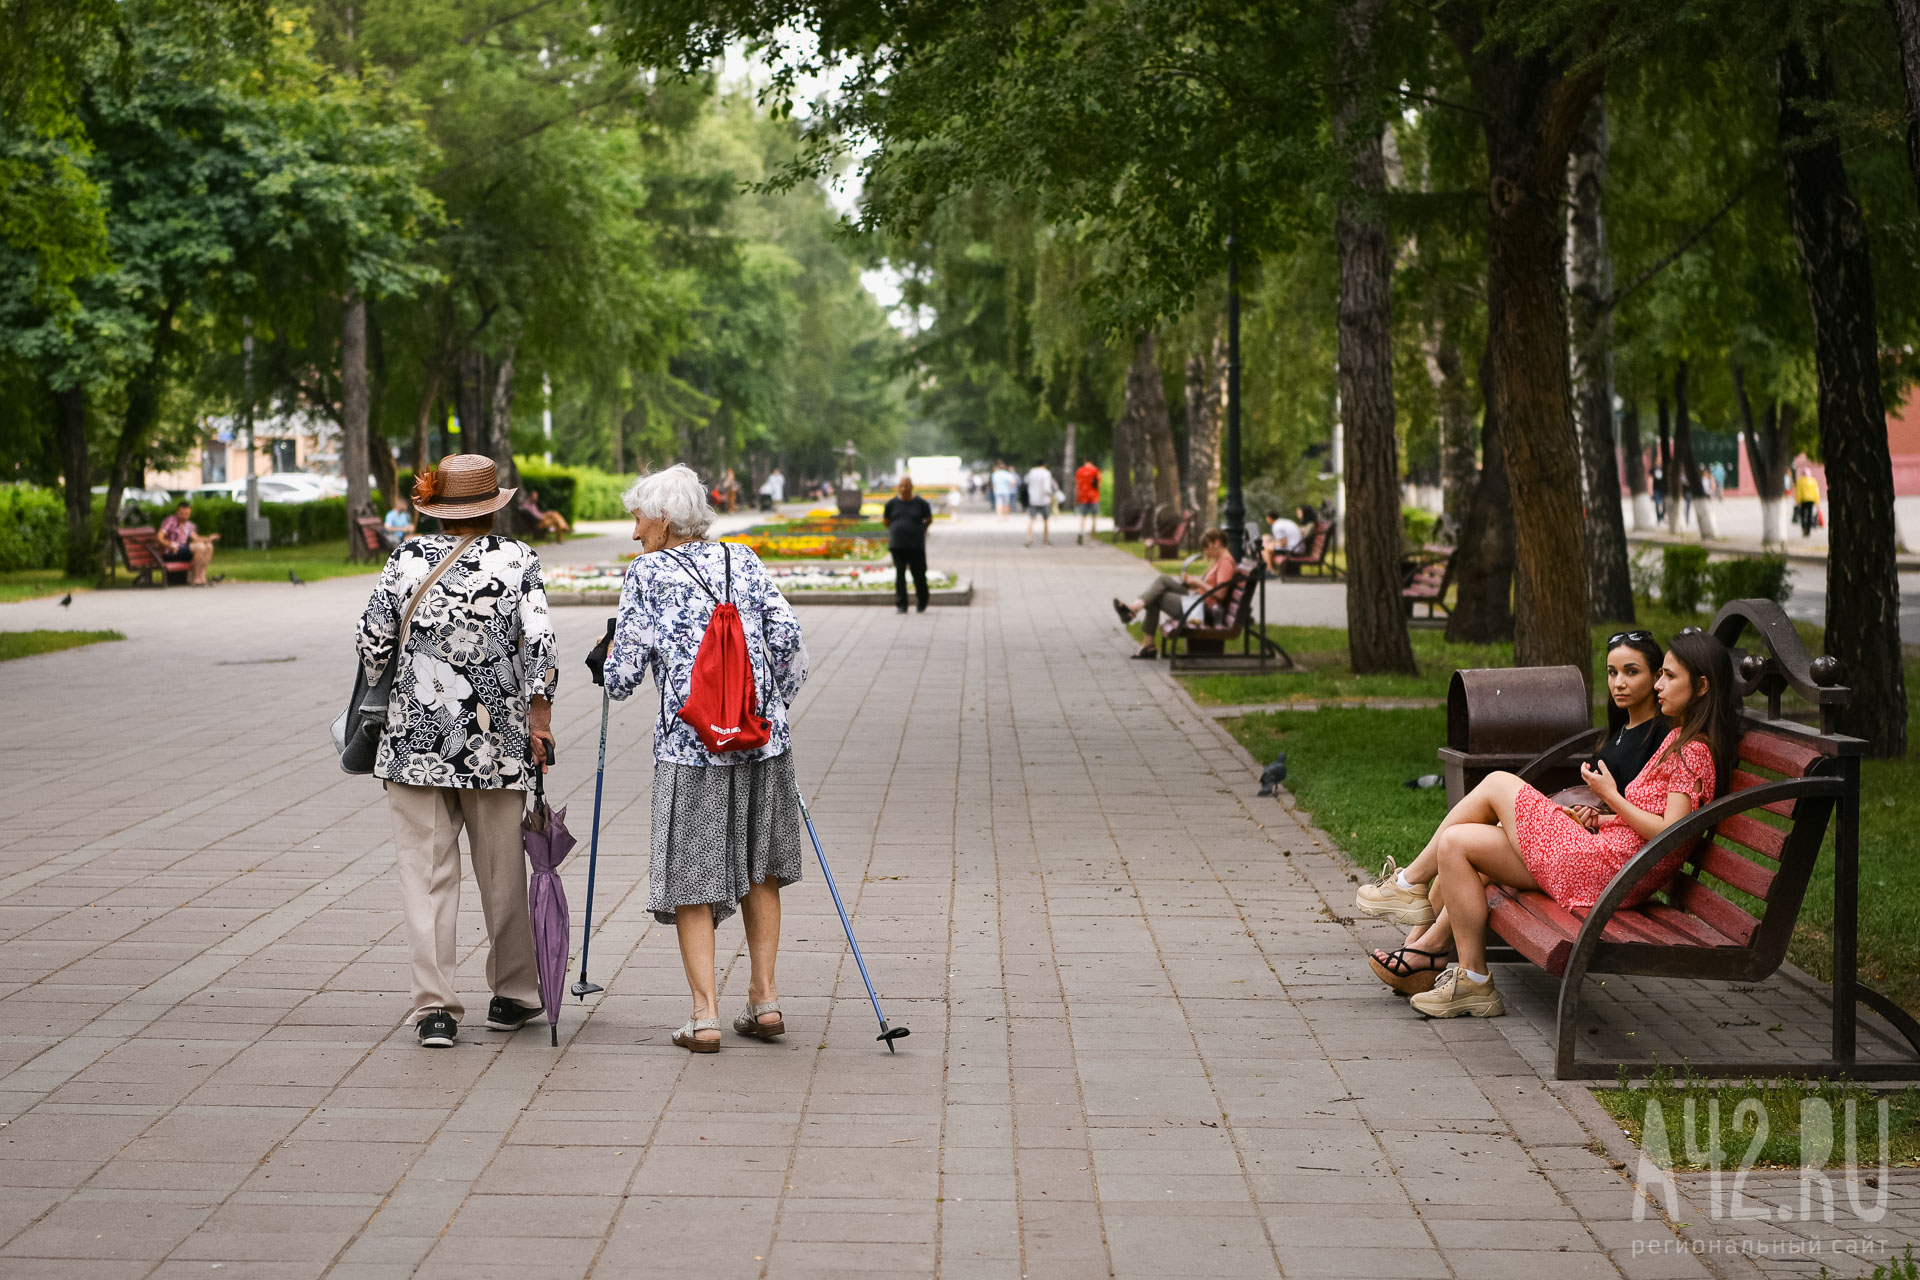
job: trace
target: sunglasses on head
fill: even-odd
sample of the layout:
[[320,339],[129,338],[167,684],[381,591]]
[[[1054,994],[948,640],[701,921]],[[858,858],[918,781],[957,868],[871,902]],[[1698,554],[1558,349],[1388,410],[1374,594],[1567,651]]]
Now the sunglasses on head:
[[1653,637],[1651,632],[1643,630],[1637,630],[1626,632],[1616,633],[1607,639],[1607,647],[1611,648],[1628,641],[1651,641]]

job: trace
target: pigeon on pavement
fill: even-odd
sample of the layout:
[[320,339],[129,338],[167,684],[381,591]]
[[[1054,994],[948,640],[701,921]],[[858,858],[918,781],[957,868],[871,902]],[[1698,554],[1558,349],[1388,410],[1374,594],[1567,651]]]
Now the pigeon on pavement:
[[296,586],[305,585],[305,581],[298,575],[297,571],[289,569],[288,574],[288,579],[291,584]]
[[64,608],[70,607],[73,601],[73,595],[70,591],[59,601],[59,605]]
[[1261,775],[1261,787],[1257,795],[1264,796],[1272,796],[1277,786],[1285,781],[1287,774],[1286,752],[1280,752],[1272,763],[1266,766]]

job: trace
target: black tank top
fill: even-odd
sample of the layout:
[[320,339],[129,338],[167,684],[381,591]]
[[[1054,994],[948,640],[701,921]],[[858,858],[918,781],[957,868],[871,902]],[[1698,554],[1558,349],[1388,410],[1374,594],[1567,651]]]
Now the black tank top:
[[1624,726],[1610,735],[1596,755],[1605,762],[1617,785],[1622,791],[1634,780],[1654,755],[1670,728],[1664,716],[1656,714],[1637,727]]

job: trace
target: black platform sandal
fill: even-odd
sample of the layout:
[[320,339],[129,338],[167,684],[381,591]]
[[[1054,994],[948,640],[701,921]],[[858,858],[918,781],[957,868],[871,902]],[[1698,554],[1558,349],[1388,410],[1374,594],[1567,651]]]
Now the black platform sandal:
[[[1390,950],[1375,949],[1368,954],[1368,964],[1378,979],[1400,994],[1409,996],[1430,990],[1449,963],[1445,952],[1431,952],[1409,946],[1404,946]],[[1408,954],[1425,958],[1429,964],[1416,965],[1408,960]],[[1385,956],[1384,963],[1378,956]]]

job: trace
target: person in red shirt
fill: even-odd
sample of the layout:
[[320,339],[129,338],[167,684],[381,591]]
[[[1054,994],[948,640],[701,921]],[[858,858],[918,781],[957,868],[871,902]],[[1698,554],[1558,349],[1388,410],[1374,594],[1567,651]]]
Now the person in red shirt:
[[1083,545],[1086,537],[1096,531],[1100,499],[1100,469],[1095,461],[1089,458],[1080,465],[1074,473],[1076,512],[1080,518],[1081,527],[1076,536],[1076,545]]

